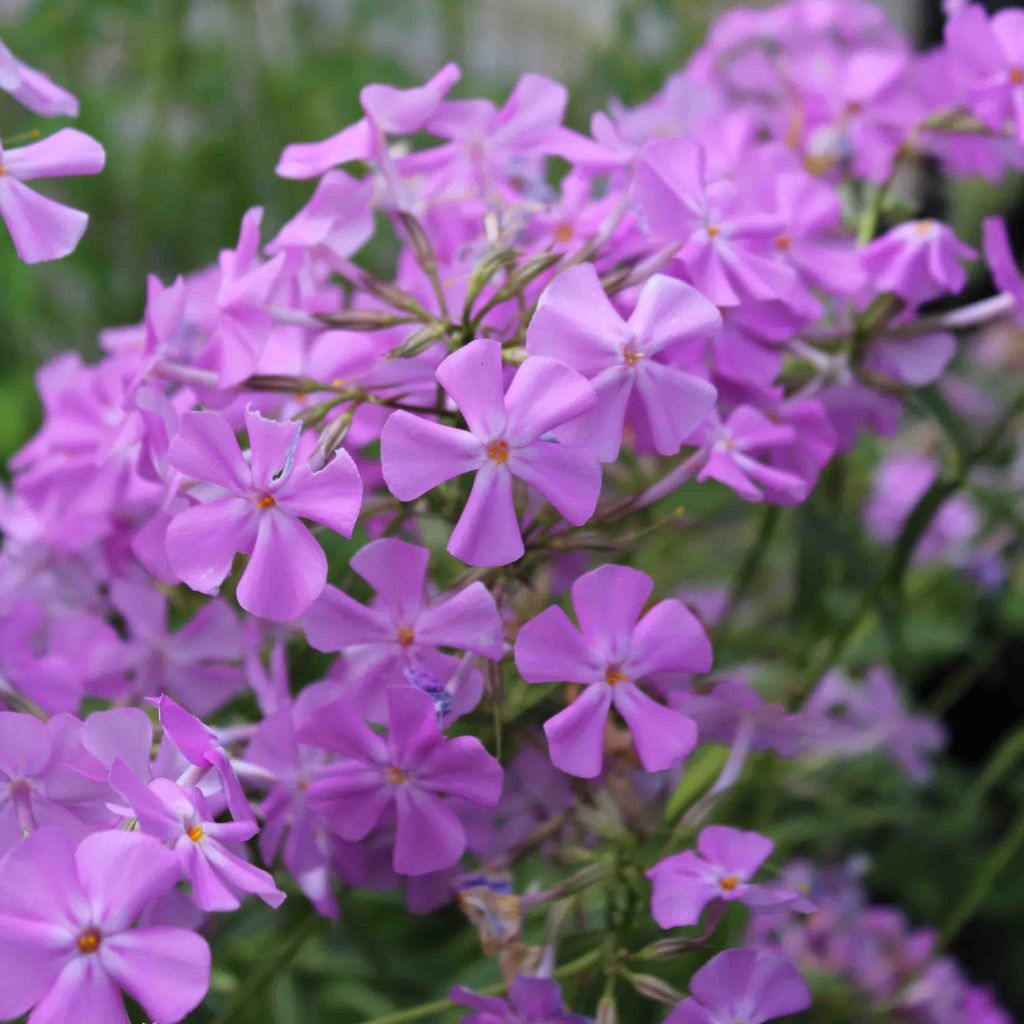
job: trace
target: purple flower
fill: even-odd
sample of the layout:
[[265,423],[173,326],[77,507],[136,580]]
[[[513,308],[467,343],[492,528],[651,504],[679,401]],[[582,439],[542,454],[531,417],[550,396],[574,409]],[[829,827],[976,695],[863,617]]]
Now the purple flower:
[[441,797],[445,795],[488,807],[496,806],[502,789],[502,769],[475,737],[445,738],[438,726],[434,703],[427,694],[410,687],[391,687],[387,693],[389,729],[384,739],[366,725],[355,707],[342,699],[324,708],[299,729],[299,739],[342,756],[342,761],[326,770],[309,788],[309,804],[327,816],[330,824],[344,840],[364,840],[389,810],[394,812],[396,823],[393,868],[402,875],[422,875],[455,865],[466,847],[464,825]]
[[564,682],[585,686],[584,691],[565,709],[544,723],[552,762],[564,772],[588,779],[601,773],[606,724],[613,705],[632,732],[637,754],[645,771],[658,771],[675,765],[692,750],[697,738],[693,721],[650,698],[638,685],[645,677],[662,672],[707,672],[711,665],[711,646],[699,622],[680,601],[668,598],[640,616],[654,586],[650,575],[625,566],[604,565],[578,578],[572,588],[572,601],[580,626],[577,631],[561,608],[553,605],[520,628],[515,647],[516,666],[529,683]]
[[245,680],[240,662],[245,650],[240,621],[225,600],[210,600],[182,629],[172,632],[167,629],[168,603],[163,594],[151,585],[118,580],[110,586],[111,601],[129,628],[135,655],[134,673],[136,690],[143,696],[155,696],[167,691],[202,716],[214,710],[243,688]]
[[985,257],[996,285],[1004,292],[1013,297],[1014,305],[1014,314],[1018,323],[1024,326],[1024,279],[1014,257],[1010,243],[1005,221],[998,217],[989,217],[983,221],[983,247]]
[[43,117],[63,116],[76,117],[79,111],[79,104],[76,97],[56,84],[45,74],[29,66],[13,55],[0,40],[0,88],[29,110]]
[[971,108],[978,117],[997,132],[1002,132],[1011,121],[1018,143],[1024,144],[1024,11],[1017,9],[1001,11],[988,18],[982,4],[970,3],[954,14],[946,24],[946,45],[955,58],[955,70],[965,82]]
[[221,251],[219,259],[219,276],[215,304],[215,316],[207,345],[195,363],[196,367],[216,373],[220,388],[234,387],[254,372],[273,325],[272,318],[266,307],[271,294],[285,266],[286,254],[280,253],[268,262],[261,262],[258,257],[263,209],[253,207],[243,216],[236,249]]
[[759,834],[725,826],[712,825],[704,829],[697,838],[698,853],[688,850],[661,860],[646,873],[653,885],[652,916],[665,929],[696,924],[707,904],[716,899],[741,902],[752,909],[773,909],[793,901],[796,895],[752,882],[751,878],[775,847],[772,841]]
[[32,833],[0,863],[0,1018],[14,1019],[31,1010],[29,1024],[62,1024],[79,1019],[94,1024],[128,1024],[119,989],[140,1003],[149,1019],[174,1024],[192,1011],[207,992],[211,953],[204,939],[180,927],[131,927],[142,912],[173,886],[180,876],[175,856],[154,838],[136,833],[105,831],[88,836],[77,848],[69,835],[55,828]]
[[711,383],[659,360],[663,350],[677,342],[714,335],[721,327],[719,311],[690,285],[658,274],[646,282],[629,321],[623,320],[602,288],[594,264],[584,264],[561,273],[544,291],[527,332],[527,347],[531,355],[550,356],[574,367],[591,381],[598,399],[592,410],[557,430],[559,440],[591,446],[603,462],[616,460],[629,407],[642,414],[659,455],[673,455],[713,408],[716,392]]
[[773,257],[775,243],[785,229],[785,220],[774,214],[744,209],[736,185],[725,180],[708,181],[705,152],[699,144],[682,138],[649,142],[642,151],[633,186],[633,196],[651,236],[655,241],[683,243],[679,255],[696,287],[716,305],[731,306],[750,299],[764,300],[785,299],[791,296],[798,281],[793,269]]
[[465,417],[469,430],[455,429],[400,410],[390,415],[380,438],[383,476],[391,492],[402,501],[412,501],[447,480],[471,471],[476,473],[472,490],[449,541],[448,552],[471,565],[501,566],[519,559],[524,550],[513,498],[513,480],[517,477],[541,493],[570,524],[581,525],[593,514],[602,483],[599,460],[588,448],[542,440],[544,435],[591,409],[596,401],[595,391],[581,374],[555,359],[532,355],[518,369],[506,393],[502,393],[502,351],[499,342],[483,339],[472,342],[446,358],[437,369],[437,379]]
[[852,756],[879,749],[885,752],[916,782],[925,782],[931,774],[930,757],[944,746],[945,737],[942,725],[927,715],[910,713],[904,706],[892,674],[880,666],[869,671],[863,681],[853,681],[837,670],[824,676],[802,710],[810,730],[809,745],[812,749]]
[[121,794],[133,811],[143,832],[154,836],[173,849],[183,877],[191,884],[193,901],[204,911],[231,911],[240,907],[239,892],[255,894],[273,908],[279,907],[285,897],[267,872],[249,863],[232,851],[228,845],[243,842],[257,833],[258,827],[254,821],[220,823],[215,820],[201,792],[195,787],[183,787],[168,779],[155,779],[147,785],[120,760],[116,760],[110,775],[111,785]]
[[365,86],[359,94],[365,117],[328,138],[314,143],[299,143],[288,145],[281,155],[275,171],[280,177],[300,179],[318,177],[333,167],[356,160],[383,158],[388,134],[411,134],[421,129],[438,108],[444,97],[462,75],[457,65],[449,63],[423,85],[408,89],[398,89],[388,85],[376,84]]
[[473,1012],[462,1017],[462,1024],[582,1024],[583,1018],[571,1013],[565,1009],[559,984],[549,979],[519,975],[514,979],[509,987],[507,999],[480,995],[467,988],[460,986],[453,988],[449,994],[451,1002],[471,1008]]
[[731,949],[719,954],[696,972],[690,983],[691,997],[679,1004],[666,1020],[665,1024],[756,1024],[802,1011],[811,1005],[810,993],[805,982],[788,958],[780,954],[748,949]]
[[302,619],[305,632],[312,646],[323,651],[345,651],[341,669],[359,695],[345,693],[355,699],[366,716],[379,720],[384,713],[384,687],[398,683],[407,670],[424,670],[438,679],[449,679],[458,667],[458,660],[437,650],[441,647],[465,650],[496,661],[503,652],[503,631],[495,601],[483,583],[475,582],[455,594],[426,600],[428,550],[389,537],[366,545],[350,560],[350,568],[374,588],[378,598],[370,608],[329,585]]
[[322,591],[328,571],[324,551],[300,518],[307,518],[350,537],[359,510],[362,489],[357,469],[348,453],[339,448],[330,462],[317,472],[307,464],[294,465],[302,428],[298,422],[275,422],[248,408],[245,415],[251,452],[247,462],[227,421],[215,412],[185,412],[180,431],[171,444],[169,460],[179,471],[204,484],[192,491],[199,503],[173,517],[166,533],[167,553],[174,571],[193,589],[214,594],[229,572],[236,551],[251,555],[237,586],[239,605],[252,614],[281,621],[301,615]]
[[947,225],[933,220],[919,220],[898,225],[862,250],[861,260],[876,292],[894,292],[912,305],[919,305],[945,294],[957,294],[966,284],[966,274],[959,260],[977,258],[976,251],[960,241]]
[[108,788],[82,775],[77,769],[81,764],[81,723],[67,714],[56,715],[45,723],[29,714],[0,712],[0,856],[13,848],[25,834],[47,826],[58,826],[72,835],[83,836],[98,825],[114,823],[103,802],[109,795]]
[[88,135],[74,129],[63,129],[48,138],[16,149],[5,150],[0,145],[0,216],[5,222],[18,256],[27,263],[58,259],[73,251],[84,233],[88,220],[87,214],[41,196],[23,183],[36,179],[97,174],[104,168],[105,158],[103,147]]

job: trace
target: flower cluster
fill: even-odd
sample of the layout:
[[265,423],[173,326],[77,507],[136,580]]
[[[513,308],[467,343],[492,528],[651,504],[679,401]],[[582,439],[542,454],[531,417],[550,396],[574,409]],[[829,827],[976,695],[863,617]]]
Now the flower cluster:
[[[141,323],[103,331],[98,364],[61,354],[38,371],[43,427],[12,459],[0,517],[0,1018],[122,1024],[122,992],[163,1024],[182,1020],[204,1000],[210,979],[209,920],[253,897],[276,909],[287,895],[335,918],[338,888],[400,889],[415,913],[458,901],[505,974],[501,991],[451,990],[468,1023],[615,1021],[622,998],[670,1006],[670,1024],[755,1024],[805,1010],[812,995],[800,972],[838,975],[917,1020],[991,1024],[1007,1018],[901,921],[771,869],[772,838],[710,819],[757,762],[804,769],[881,750],[920,784],[943,740],[937,722],[910,710],[885,666],[857,682],[838,667],[846,640],[883,599],[895,602],[911,561],[967,565],[986,544],[988,571],[1014,548],[957,489],[1002,444],[1019,408],[977,410],[976,391],[948,370],[963,330],[1024,317],[1024,283],[1001,220],[986,224],[984,251],[998,294],[971,306],[930,308],[962,292],[979,255],[945,224],[894,198],[898,172],[924,157],[952,176],[996,176],[1024,165],[1024,11],[988,16],[970,2],[949,16],[944,45],[916,54],[869,2],[795,0],[720,18],[702,49],[645,104],[595,115],[589,136],[565,127],[566,88],[525,73],[503,105],[453,95],[461,72],[452,64],[415,89],[369,84],[360,94],[363,116],[328,139],[286,146],[276,173],[316,182],[307,204],[267,242],[257,207],[213,265],[166,283],[150,276]],[[855,618],[798,667],[731,644],[779,507],[802,505],[863,434],[894,434],[906,403],[921,400],[951,436],[961,462],[952,478],[913,436],[883,463],[865,513],[872,538],[896,552]],[[24,261],[58,258],[76,246],[86,217],[34,194],[24,180],[100,171],[103,149],[66,128],[45,140],[0,151],[0,212]],[[642,556],[647,539],[744,511],[744,502],[766,506],[762,539],[729,596],[669,589],[663,558]],[[75,99],[0,47],[0,87],[40,115],[74,114]],[[392,273],[373,275],[356,260],[378,226],[399,243]],[[603,995],[577,1004],[552,979],[602,974]],[[573,961],[561,943],[585,950],[597,894],[604,894],[601,941]],[[761,921],[744,941],[725,911],[734,902]],[[712,503],[678,511],[680,488]],[[525,919],[532,907],[548,911],[542,935]],[[675,972],[670,979],[637,971],[646,962]]]

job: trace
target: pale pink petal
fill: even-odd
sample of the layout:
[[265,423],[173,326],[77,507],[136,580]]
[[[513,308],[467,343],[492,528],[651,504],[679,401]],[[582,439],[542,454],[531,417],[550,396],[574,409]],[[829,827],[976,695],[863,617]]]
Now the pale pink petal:
[[412,501],[448,480],[479,468],[486,458],[480,443],[471,433],[436,423],[403,411],[396,411],[386,422],[381,435],[381,462],[384,479],[392,493],[401,501]]
[[695,430],[706,420],[714,408],[717,392],[713,385],[699,377],[657,362],[644,360],[638,370],[636,378],[636,390],[647,420],[647,425],[656,450],[660,455],[674,455]]
[[245,499],[229,497],[187,509],[174,517],[167,528],[166,551],[171,566],[180,579],[193,589],[203,593],[214,594],[229,572],[236,553],[247,551],[255,541],[258,509]]
[[698,837],[697,847],[701,855],[708,861],[737,874],[745,880],[751,877],[772,852],[774,845],[771,840],[755,832],[745,831],[727,826],[712,825],[704,829]]
[[359,603],[335,587],[327,585],[303,617],[303,628],[310,644],[318,650],[326,652],[338,651],[361,644],[389,643],[395,640],[395,631],[388,618],[379,611]]
[[530,443],[557,427],[589,411],[596,403],[597,397],[592,386],[580,373],[560,361],[543,356],[530,356],[519,368],[505,395],[505,406],[508,418],[505,438],[513,447]]
[[1,157],[4,169],[17,179],[24,180],[97,174],[103,169],[105,160],[104,149],[95,139],[77,129],[65,128],[46,138],[22,147],[6,150]]
[[411,784],[396,785],[396,829],[393,862],[394,870],[400,874],[417,876],[450,867],[458,861],[465,848],[465,831],[457,816],[444,802],[432,794]]
[[477,473],[470,495],[451,535],[448,546],[449,553],[470,565],[487,566],[505,565],[515,561],[522,556],[524,549],[514,505],[512,486],[513,477],[506,466],[496,466],[489,461]]
[[609,648],[622,638],[630,634],[653,589],[653,581],[647,574],[631,567],[609,564],[600,567],[578,578],[572,586],[573,606],[584,635],[591,642]]
[[515,651],[516,666],[525,680],[531,683],[556,682],[591,683],[601,678],[602,666],[561,608],[553,604],[521,627],[516,638]]
[[168,457],[171,464],[187,477],[206,482],[211,482],[237,493],[247,493],[250,489],[251,475],[233,431],[225,418],[217,413],[204,411],[190,411],[182,415],[180,429],[171,442]]
[[527,446],[514,449],[508,461],[509,470],[544,496],[567,521],[574,525],[582,525],[593,515],[601,491],[602,471],[597,457],[589,448],[546,441],[537,441]]
[[596,778],[602,771],[605,727],[611,702],[610,687],[602,683],[588,687],[566,708],[544,723],[552,763],[561,770],[581,778]]
[[74,957],[65,967],[56,982],[29,1017],[29,1024],[67,1024],[74,1021],[94,1021],[103,1024],[128,1024],[129,1020],[117,985],[108,973],[99,955]]
[[633,632],[629,671],[638,679],[659,672],[678,672],[697,673],[708,672],[712,663],[712,648],[702,625],[689,609],[678,600],[668,599],[657,604],[640,620]]
[[351,536],[359,513],[362,497],[362,484],[358,470],[350,455],[344,449],[338,449],[329,463],[316,472],[307,463],[297,467],[287,480],[273,491],[273,499],[283,513],[308,519],[328,527],[343,536]]
[[74,250],[85,231],[88,221],[87,214],[41,196],[9,174],[0,175],[0,217],[4,220],[19,258],[30,264],[64,257]]
[[253,488],[260,491],[269,491],[279,478],[286,480],[291,473],[294,456],[301,432],[300,424],[294,421],[282,422],[264,417],[250,406],[245,411],[245,423],[249,439],[250,453],[249,469]]
[[693,287],[679,280],[659,274],[649,279],[644,286],[628,324],[645,356],[653,355],[669,344],[688,338],[708,338],[720,331],[722,319],[718,308]]
[[423,610],[416,620],[415,634],[417,641],[435,646],[450,647],[474,652],[495,660],[501,657],[503,646],[502,625],[494,599],[483,583],[477,581],[458,593]]
[[645,770],[651,772],[664,770],[675,766],[693,750],[697,739],[697,728],[692,719],[655,701],[635,686],[628,683],[620,683],[611,687],[613,704],[632,732],[636,751]]
[[332,167],[355,160],[366,160],[374,154],[374,131],[365,117],[327,139],[311,143],[295,143],[284,148],[274,173],[284,178],[302,179],[320,176]]
[[497,340],[479,339],[464,346],[447,357],[438,367],[436,373],[437,379],[462,413],[471,432],[483,441],[490,441],[502,436],[506,423],[502,369],[502,346]]

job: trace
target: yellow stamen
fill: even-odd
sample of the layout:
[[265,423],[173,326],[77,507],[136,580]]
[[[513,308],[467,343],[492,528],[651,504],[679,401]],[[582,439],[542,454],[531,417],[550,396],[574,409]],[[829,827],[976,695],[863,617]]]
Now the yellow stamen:
[[629,681],[629,677],[617,666],[610,666],[605,673],[605,681],[610,685],[616,685],[616,684]]
[[715,225],[707,227],[707,233],[709,237],[713,238],[719,235],[721,231],[721,228]]
[[256,503],[256,507],[262,510],[273,507],[276,504],[274,499],[271,495],[267,494],[261,497]]
[[737,886],[739,882],[738,876],[734,874],[723,877],[720,879],[719,884],[721,889],[727,892],[733,891]]
[[4,176],[8,173],[3,165],[0,165],[0,177]]
[[341,388],[345,383],[344,378],[335,378],[331,383],[333,388]]
[[94,953],[100,947],[101,937],[99,932],[95,929],[89,929],[81,934],[76,942],[81,953]]
[[632,346],[628,346],[623,353],[624,360],[627,366],[634,366],[644,358],[644,353],[636,350]]
[[930,220],[921,220],[916,223],[915,230],[918,236],[925,237],[932,233],[934,226],[934,221]]
[[1019,86],[1024,85],[1024,68],[1018,67],[1013,67],[1009,73],[1009,80],[1013,86]]
[[204,831],[200,824],[187,829],[187,835],[190,840],[194,842],[198,842],[203,837]]
[[398,785],[407,781],[408,777],[405,771],[395,766],[390,766],[386,772],[386,781],[391,784]]
[[509,446],[503,439],[490,444],[486,450],[487,458],[495,463],[496,465],[500,465],[507,461],[509,454]]
[[414,642],[415,636],[413,629],[407,626],[403,625],[397,628],[396,633],[397,639],[399,644],[404,647],[408,647]]
[[790,250],[792,246],[792,239],[786,234],[782,234],[776,239],[775,248],[781,252],[786,252]]

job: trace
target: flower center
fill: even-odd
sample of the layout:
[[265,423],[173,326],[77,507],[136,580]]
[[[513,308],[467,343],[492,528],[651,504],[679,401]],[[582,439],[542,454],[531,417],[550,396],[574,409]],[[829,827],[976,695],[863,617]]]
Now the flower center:
[[501,440],[490,443],[486,451],[487,458],[497,465],[501,465],[506,462],[509,456],[509,447],[506,441]]
[[197,824],[188,829],[186,833],[189,839],[195,843],[199,842],[204,835],[204,831],[201,825]]
[[256,503],[256,507],[262,510],[270,508],[275,505],[275,500],[271,495],[265,494],[258,499]]
[[[1019,86],[1024,85],[1024,68],[1020,67],[1012,67],[1009,72],[1009,77],[1010,83],[1014,86]],[[0,169],[0,173],[4,173],[1,167]]]
[[846,111],[848,115],[855,116],[862,114],[864,110],[864,104],[858,101],[851,101],[846,104]]
[[415,637],[413,629],[408,626],[402,625],[397,627],[396,635],[398,643],[403,647],[408,647],[413,644]]
[[604,676],[606,683],[613,686],[617,684],[629,681],[629,677],[623,672],[619,666],[612,665],[607,668]]
[[916,223],[914,229],[917,235],[922,238],[925,238],[932,234],[935,226],[934,222],[931,220],[921,220]]
[[776,239],[775,244],[776,249],[781,252],[788,252],[792,246],[792,240],[788,234],[782,234]]
[[713,225],[707,227],[707,233],[709,237],[714,238],[720,234],[721,230],[720,226]]
[[623,357],[627,366],[633,367],[644,358],[644,353],[635,349],[631,344],[623,350]]
[[731,874],[720,879],[719,884],[721,889],[726,892],[732,892],[737,886],[739,882],[738,876],[734,874]]
[[387,782],[394,785],[399,785],[404,783],[408,780],[408,776],[406,772],[396,766],[389,766],[385,775]]
[[78,937],[77,944],[81,953],[87,954],[96,952],[100,946],[101,938],[100,932],[94,928],[90,928],[84,932]]
[[574,234],[572,225],[567,223],[559,223],[553,231],[555,241],[561,244],[568,244],[572,239]]

